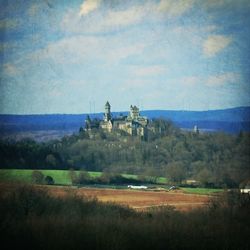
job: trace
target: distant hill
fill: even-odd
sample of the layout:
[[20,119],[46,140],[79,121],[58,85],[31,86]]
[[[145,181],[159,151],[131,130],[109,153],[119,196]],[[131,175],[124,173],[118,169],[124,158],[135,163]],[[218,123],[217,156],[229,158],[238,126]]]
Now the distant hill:
[[[222,131],[230,133],[237,133],[242,130],[245,131],[250,131],[250,107],[240,107],[221,110],[197,111],[182,111],[160,110],[153,110],[141,111],[141,115],[146,116],[150,119],[157,118],[162,118],[171,120],[178,126],[185,129],[190,129],[197,125],[201,130],[208,131]],[[81,126],[84,126],[84,121],[87,115],[87,114],[48,114],[43,115],[0,115],[0,133],[4,134],[29,131],[34,131],[59,130],[61,135],[63,131],[68,131],[77,132]],[[103,115],[102,113],[90,114],[91,118],[95,117],[101,119]],[[126,114],[129,112],[112,112],[113,116],[119,115],[121,113]]]
[[250,107],[240,107],[236,108],[227,109],[219,110],[197,111],[176,111],[158,110],[146,111],[142,111],[142,114],[147,116],[151,118],[156,117],[162,117],[171,119],[173,121],[208,121],[229,122],[249,122],[250,120]]
[[230,133],[237,133],[241,131],[250,131],[250,107],[240,107],[236,108],[220,110],[196,111],[170,111],[162,110],[146,111],[140,112],[144,115],[152,119],[153,118],[158,118],[160,117],[171,120],[181,128],[190,129],[197,125],[201,129],[208,131],[222,131]]

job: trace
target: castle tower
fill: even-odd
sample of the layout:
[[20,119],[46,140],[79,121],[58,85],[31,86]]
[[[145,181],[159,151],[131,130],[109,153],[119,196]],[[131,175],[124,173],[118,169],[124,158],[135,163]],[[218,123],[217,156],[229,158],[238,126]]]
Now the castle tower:
[[135,107],[137,106],[132,106],[131,104],[130,109],[130,115],[133,120],[138,118],[139,116],[139,108]]
[[105,120],[106,122],[111,120],[111,112],[110,111],[111,107],[108,101],[107,101],[105,105],[104,122]]

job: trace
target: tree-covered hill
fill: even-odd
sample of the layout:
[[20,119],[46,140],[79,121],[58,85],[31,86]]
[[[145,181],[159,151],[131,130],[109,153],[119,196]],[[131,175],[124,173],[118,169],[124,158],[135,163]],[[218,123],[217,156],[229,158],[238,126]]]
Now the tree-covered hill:
[[5,141],[1,141],[0,148],[0,164],[1,168],[50,169],[81,169],[89,171],[105,171],[152,176],[166,176],[173,182],[179,183],[183,180],[188,179],[194,179],[199,181],[203,186],[218,187],[226,186],[231,187],[236,187],[250,180],[250,133],[240,133],[237,135],[231,135],[220,133],[203,133],[197,134],[192,132],[182,131],[174,126],[172,122],[164,120],[154,120],[150,125],[151,129],[149,131],[147,140],[142,141],[140,138],[127,135],[121,131],[115,131],[112,133],[107,133],[102,130],[82,131],[71,136],[67,136],[59,140],[52,141],[45,143],[38,143],[28,139],[17,142]]

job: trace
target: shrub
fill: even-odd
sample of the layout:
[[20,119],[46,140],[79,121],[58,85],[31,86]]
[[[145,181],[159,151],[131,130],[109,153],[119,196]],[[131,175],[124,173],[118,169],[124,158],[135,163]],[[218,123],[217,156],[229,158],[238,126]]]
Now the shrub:
[[32,173],[32,182],[35,184],[43,184],[44,182],[44,176],[42,172],[37,170],[34,170]]
[[46,184],[49,185],[54,185],[54,183],[55,183],[53,178],[50,176],[46,176],[45,179],[44,179]]
[[90,182],[91,178],[88,172],[84,171],[80,171],[77,179],[78,184],[88,184]]
[[72,167],[69,171],[69,176],[73,185],[76,185],[77,183],[77,177],[76,173]]
[[136,184],[140,184],[141,182],[142,181],[133,178],[129,178],[125,177],[120,174],[116,174],[105,172],[103,172],[101,176],[98,178],[98,182],[104,184]]
[[73,185],[79,185],[88,184],[92,182],[91,176],[90,176],[88,172],[81,170],[77,175],[77,172],[76,172],[72,169],[69,170],[69,175],[71,179]]

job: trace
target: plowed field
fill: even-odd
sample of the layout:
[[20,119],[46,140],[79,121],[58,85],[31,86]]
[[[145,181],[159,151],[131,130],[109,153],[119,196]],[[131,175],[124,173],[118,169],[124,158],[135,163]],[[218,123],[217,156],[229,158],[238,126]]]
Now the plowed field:
[[[106,189],[92,188],[82,188],[73,190],[80,196],[96,197],[99,201],[108,202],[114,202],[123,205],[127,205],[133,208],[138,209],[145,209],[150,207],[159,206],[165,206],[169,205],[174,207],[179,210],[188,210],[206,205],[209,199],[209,196],[203,195],[190,194],[186,194],[180,191],[172,191],[168,192],[164,191],[149,191],[127,190]],[[66,194],[68,188],[49,187],[52,194],[62,196]]]

